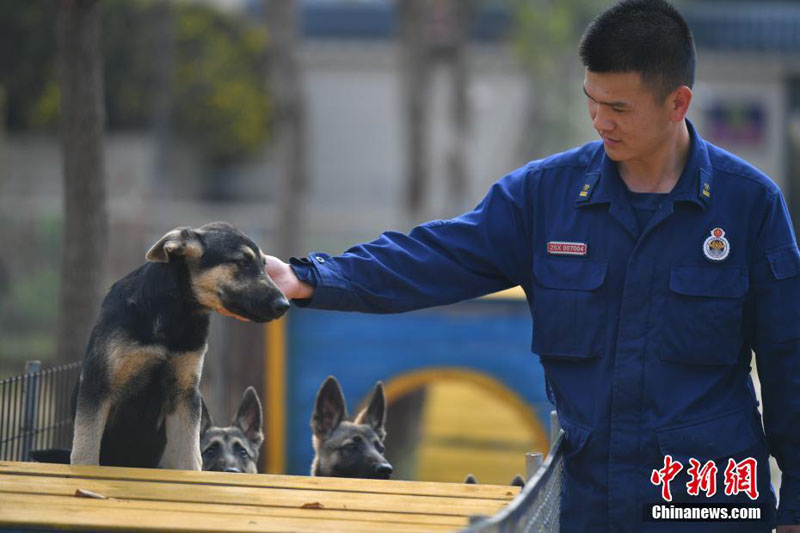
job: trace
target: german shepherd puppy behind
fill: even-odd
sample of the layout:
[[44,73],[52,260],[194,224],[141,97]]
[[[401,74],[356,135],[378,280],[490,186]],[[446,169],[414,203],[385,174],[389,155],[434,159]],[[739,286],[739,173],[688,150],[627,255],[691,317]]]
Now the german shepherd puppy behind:
[[[524,488],[525,484],[525,480],[520,474],[516,474],[508,485],[517,487]],[[478,484],[476,477],[470,473],[465,477],[464,484]]]
[[380,381],[376,384],[367,407],[357,415],[352,422],[346,420],[347,413],[344,395],[338,382],[333,376],[329,376],[318,391],[311,423],[313,435],[312,442],[315,453],[311,468],[311,476],[353,477],[379,479],[389,479],[393,471],[391,464],[385,458],[383,441],[385,437],[386,403],[383,385]]
[[216,427],[203,401],[202,406],[202,418],[200,434],[200,446],[202,457],[202,470],[207,471],[235,472],[257,473],[257,462],[261,445],[264,439],[262,428],[262,406],[253,387],[248,387],[245,391],[236,415],[229,427]]
[[133,271],[113,285],[103,301],[98,319],[91,334],[78,385],[71,463],[201,470],[202,464],[199,442],[201,407],[199,385],[211,310],[240,319],[262,322],[279,317],[289,308],[289,303],[265,273],[265,256],[253,241],[229,224],[216,222],[194,229],[186,227],[176,228],[157,241],[146,254],[147,263]]

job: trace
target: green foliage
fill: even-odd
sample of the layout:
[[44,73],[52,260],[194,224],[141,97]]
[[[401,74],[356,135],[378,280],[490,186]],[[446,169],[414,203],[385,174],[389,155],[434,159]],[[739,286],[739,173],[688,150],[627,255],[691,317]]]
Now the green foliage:
[[579,127],[577,121],[586,117],[576,118],[575,114],[577,99],[580,95],[580,81],[574,74],[580,70],[580,59],[578,55],[578,45],[583,31],[593,16],[600,12],[606,4],[600,0],[511,0],[515,19],[514,47],[530,79],[531,95],[526,112],[526,133],[523,137],[521,149],[529,156],[540,156],[563,149],[575,142]]
[[[45,106],[41,102],[56,78],[55,61],[56,40],[55,29],[57,5],[54,0],[5,0],[0,3],[0,85],[4,87],[7,95],[6,106],[6,121],[10,129],[28,129],[48,123],[41,115]],[[52,123],[53,116],[49,116],[49,122]]]
[[177,37],[177,55],[179,59],[175,71],[174,81],[177,97],[175,103],[176,121],[180,132],[197,143],[204,152],[217,160],[232,159],[257,149],[267,136],[268,101],[265,95],[266,76],[262,63],[266,42],[265,33],[258,28],[235,25],[233,20],[216,16],[210,8],[198,6],[185,6],[178,20]]
[[[56,264],[47,258],[59,255],[61,240],[61,217],[46,217],[38,222],[32,235],[24,248],[15,251],[13,260],[27,267],[23,269],[10,269],[0,264],[0,362],[0,380],[4,374],[19,374],[26,359],[50,360],[55,354],[54,331],[56,326],[59,276]],[[7,260],[6,265],[10,264],[12,260]]]
[[522,60],[530,70],[553,69],[565,51],[577,51],[577,45],[583,30],[593,16],[598,13],[606,3],[600,0],[515,0],[513,3],[516,22],[515,45]]
[[58,299],[58,291],[59,277],[56,268],[41,268],[34,271],[10,285],[8,295],[4,297],[0,305],[0,316],[5,316],[6,320],[18,322],[17,327],[27,324],[37,324],[37,327],[46,326],[55,324],[57,311],[57,306],[52,304]]
[[[204,4],[172,2],[172,36],[174,49],[171,81],[173,129],[176,133],[194,144],[210,162],[224,162],[247,156],[261,147],[268,137],[269,105],[263,64],[266,42],[265,28],[241,18],[218,11]],[[10,0],[0,2],[0,84],[7,92],[7,125],[12,131],[55,130],[59,109],[59,94],[56,69],[55,25],[58,5],[52,0]],[[107,126],[110,130],[145,129],[153,125],[157,90],[155,66],[165,52],[159,48],[159,28],[164,18],[163,5],[153,0],[104,0],[103,5],[103,46]]]

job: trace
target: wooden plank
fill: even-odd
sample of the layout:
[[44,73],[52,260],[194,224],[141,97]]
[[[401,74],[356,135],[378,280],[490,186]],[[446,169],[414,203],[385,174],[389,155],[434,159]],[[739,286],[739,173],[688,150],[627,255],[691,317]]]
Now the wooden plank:
[[258,488],[235,486],[207,485],[196,485],[147,481],[87,479],[44,476],[6,475],[0,477],[0,491],[7,493],[45,494],[71,496],[78,489],[86,489],[109,497],[142,500],[249,505],[298,508],[311,504],[322,504],[325,509],[462,516],[477,514],[492,515],[504,507],[506,502],[495,500],[467,499],[436,496],[386,494],[363,492],[356,496],[347,492],[276,488]]
[[162,531],[166,529],[177,531],[224,531],[228,532],[249,531],[294,531],[303,532],[324,530],[328,533],[367,531],[408,532],[435,531],[450,531],[453,527],[433,524],[420,525],[356,521],[333,521],[315,518],[260,516],[218,513],[203,513],[174,510],[151,509],[145,512],[120,500],[102,500],[57,496],[4,494],[0,502],[0,527],[30,527],[64,529],[82,529]]
[[80,477],[97,479],[144,480],[171,483],[236,486],[245,487],[303,489],[322,491],[336,491],[380,493],[385,494],[434,496],[484,499],[495,499],[507,502],[519,493],[519,488],[499,485],[468,485],[461,483],[424,482],[391,480],[376,480],[257,474],[240,474],[150,469],[14,462],[0,461],[0,474],[22,474],[46,476]]
[[[429,524],[447,526],[454,528],[465,527],[468,523],[468,517],[445,516],[410,513],[393,513],[307,508],[290,508],[210,503],[196,503],[118,498],[109,498],[114,501],[124,503],[126,509],[138,509],[145,513],[151,510],[190,512],[197,514],[207,513],[212,514],[234,514],[240,516],[268,516],[294,518],[311,518],[322,520],[364,522],[375,523],[380,522],[425,525]],[[71,496],[54,492],[50,494],[39,493],[7,492],[0,491],[1,495],[26,496],[33,500],[43,496],[48,498],[52,497],[67,498]]]

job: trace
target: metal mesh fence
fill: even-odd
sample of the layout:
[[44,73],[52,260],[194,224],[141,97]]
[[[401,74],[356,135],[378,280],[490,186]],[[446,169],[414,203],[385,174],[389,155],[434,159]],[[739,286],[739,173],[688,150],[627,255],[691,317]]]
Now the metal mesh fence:
[[71,400],[74,387],[81,370],[81,361],[44,370],[40,370],[38,361],[26,363],[26,373],[20,376],[0,380],[0,460],[23,461],[30,460],[31,450],[55,448],[70,448],[72,443],[72,415]]
[[513,532],[536,533],[558,533],[563,472],[563,446],[564,432],[557,429],[557,435],[544,462],[526,484],[524,489],[508,506],[495,516],[475,522],[466,533],[500,533]]

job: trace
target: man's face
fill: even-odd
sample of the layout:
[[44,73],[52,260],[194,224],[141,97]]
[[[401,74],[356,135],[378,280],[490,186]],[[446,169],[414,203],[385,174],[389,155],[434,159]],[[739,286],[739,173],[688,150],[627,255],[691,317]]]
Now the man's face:
[[661,102],[650,87],[644,86],[639,73],[597,73],[586,70],[583,90],[587,96],[589,112],[595,129],[601,137],[608,157],[617,162],[644,160],[663,148],[667,139],[670,112],[669,107],[670,97]]

